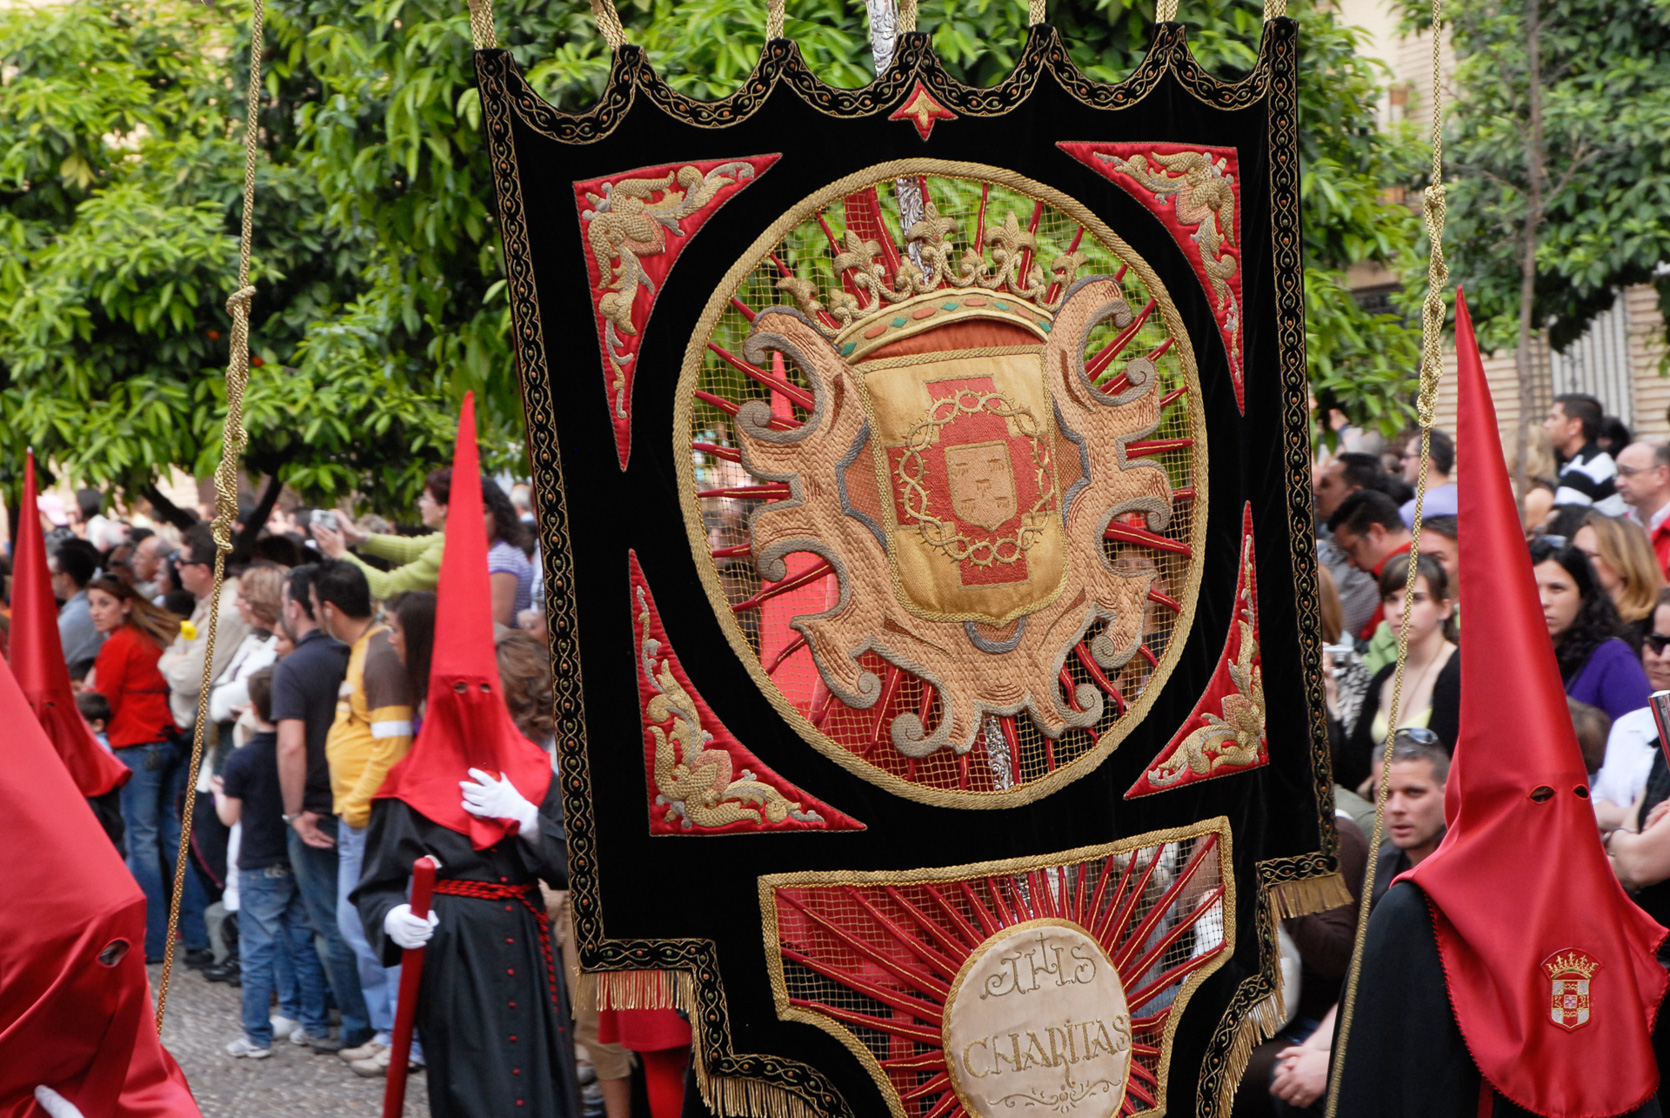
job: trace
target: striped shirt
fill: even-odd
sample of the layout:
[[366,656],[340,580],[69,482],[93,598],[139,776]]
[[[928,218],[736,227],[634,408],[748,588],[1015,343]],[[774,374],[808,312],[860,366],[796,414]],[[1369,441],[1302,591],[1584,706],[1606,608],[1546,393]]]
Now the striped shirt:
[[1628,510],[1615,491],[1616,466],[1613,458],[1592,442],[1587,444],[1561,467],[1554,503],[1592,506],[1598,511],[1610,516],[1621,516]]

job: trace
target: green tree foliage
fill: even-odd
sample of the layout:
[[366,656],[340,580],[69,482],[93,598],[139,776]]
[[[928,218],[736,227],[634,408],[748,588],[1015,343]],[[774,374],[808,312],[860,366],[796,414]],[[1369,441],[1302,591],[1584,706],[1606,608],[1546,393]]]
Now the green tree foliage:
[[[490,463],[510,466],[520,457],[520,414],[464,3],[451,0],[269,0],[256,234],[249,464],[323,500],[357,491],[383,510],[408,509],[426,469],[447,455],[456,400],[469,387],[482,397]],[[0,9],[0,408],[0,460],[18,462],[25,443],[79,477],[135,490],[173,464],[204,474],[219,454],[226,295],[235,270],[249,7],[236,3],[209,8],[183,0],[84,0],[64,7]],[[1417,349],[1404,322],[1362,312],[1344,287],[1344,269],[1359,261],[1391,259],[1414,235],[1408,211],[1383,199],[1396,174],[1397,141],[1375,128],[1376,71],[1356,53],[1357,37],[1315,0],[1301,0],[1301,100],[1310,352],[1314,384],[1360,420],[1399,423]],[[731,93],[753,67],[765,34],[759,0],[629,0],[621,6],[629,37],[682,92],[707,98]],[[591,104],[607,76],[608,58],[584,0],[499,3],[499,35],[546,97],[571,112]],[[968,81],[989,85],[1009,70],[1025,38],[1025,5],[1015,0],[926,0],[919,15],[948,64]],[[1078,0],[1049,8],[1083,69],[1114,81],[1135,65],[1151,36],[1152,8],[1126,0]],[[852,88],[872,77],[863,7],[848,0],[796,0],[786,29],[824,80]],[[1201,62],[1228,77],[1252,65],[1261,11],[1251,0],[1191,0],[1186,13]]]
[[[1446,243],[1454,279],[1466,287],[1468,303],[1486,348],[1512,347],[1519,327],[1531,178],[1539,178],[1541,220],[1534,223],[1534,280],[1528,322],[1549,327],[1551,343],[1560,348],[1581,336],[1594,316],[1611,306],[1615,287],[1656,281],[1662,305],[1670,311],[1670,277],[1657,269],[1670,259],[1670,0],[1646,0],[1623,8],[1598,1],[1452,0],[1446,5],[1456,59],[1451,112],[1444,139],[1450,181]],[[1429,26],[1425,4],[1407,4],[1410,26]],[[1529,30],[1536,20],[1538,74],[1533,82]],[[1532,118],[1533,88],[1539,107],[1541,143],[1536,144]]]

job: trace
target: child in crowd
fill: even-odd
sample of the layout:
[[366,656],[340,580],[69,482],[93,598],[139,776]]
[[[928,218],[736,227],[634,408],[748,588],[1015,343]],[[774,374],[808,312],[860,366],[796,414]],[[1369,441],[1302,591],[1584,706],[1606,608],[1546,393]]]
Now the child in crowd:
[[106,728],[112,716],[112,710],[108,699],[103,695],[94,691],[83,691],[76,696],[76,705],[82,717],[87,723],[95,738],[104,749],[110,749]]
[[242,822],[242,839],[238,859],[239,885],[243,1035],[225,1046],[231,1056],[257,1059],[269,1057],[275,1028],[268,1014],[275,988],[274,954],[281,936],[289,943],[301,995],[301,1023],[307,1034],[326,1035],[329,1026],[325,1003],[325,975],[313,945],[313,934],[288,858],[276,749],[276,728],[271,720],[273,670],[269,665],[248,677],[249,697],[256,730],[247,743],[227,757],[222,774],[211,782],[217,813],[224,824]]

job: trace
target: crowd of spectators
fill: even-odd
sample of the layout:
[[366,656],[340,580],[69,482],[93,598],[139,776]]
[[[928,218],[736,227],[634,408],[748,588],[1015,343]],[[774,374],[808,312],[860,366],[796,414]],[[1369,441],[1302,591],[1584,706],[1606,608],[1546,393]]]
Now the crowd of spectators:
[[[1365,861],[1374,864],[1372,908],[1396,876],[1434,853],[1443,837],[1445,784],[1459,725],[1464,605],[1456,578],[1458,530],[1454,443],[1446,431],[1431,431],[1421,534],[1397,726],[1390,725],[1392,681],[1404,611],[1415,487],[1422,467],[1418,431],[1381,448],[1373,437],[1345,427],[1336,450],[1319,456],[1314,474],[1326,663],[1325,677],[1344,878],[1359,898]],[[1528,556],[1590,779],[1597,842],[1604,844],[1619,879],[1644,910],[1663,924],[1670,916],[1670,775],[1647,700],[1670,686],[1670,445],[1637,440],[1591,396],[1557,396],[1541,425],[1527,430],[1529,449],[1519,497]],[[1323,1112],[1336,1003],[1350,957],[1316,935],[1308,917],[1283,921],[1282,940],[1294,949],[1300,993],[1279,1036],[1259,1048],[1243,1080],[1234,1111],[1238,1118]],[[1387,735],[1394,737],[1379,850],[1367,852]],[[1352,905],[1326,915],[1354,934],[1357,909]]]
[[[263,524],[239,524],[220,594],[213,660],[206,663],[216,550],[208,525],[174,509],[173,524],[105,513],[99,493],[82,490],[73,516],[61,501],[40,501],[62,641],[81,713],[101,743],[133,772],[120,794],[122,825],[109,828],[147,899],[146,961],[162,960],[186,780],[205,678],[209,689],[189,867],[181,899],[176,960],[203,979],[241,987],[242,1015],[228,1025],[227,1059],[262,1060],[281,1042],[342,1058],[361,1076],[383,1076],[389,1064],[400,973],[373,951],[351,896],[366,860],[371,801],[422,725],[435,630],[437,576],[448,522],[451,470],[429,474],[410,535],[336,509],[277,512]],[[547,752],[555,752],[552,686],[527,486],[515,502],[494,481],[482,479],[484,521],[499,666],[507,708],[518,730]],[[595,1013],[578,1031],[588,1114],[624,1118],[631,1057],[618,1046],[599,1043]],[[564,894],[547,896],[553,916],[568,911]],[[424,1063],[420,1036],[410,1052],[413,1070]]]

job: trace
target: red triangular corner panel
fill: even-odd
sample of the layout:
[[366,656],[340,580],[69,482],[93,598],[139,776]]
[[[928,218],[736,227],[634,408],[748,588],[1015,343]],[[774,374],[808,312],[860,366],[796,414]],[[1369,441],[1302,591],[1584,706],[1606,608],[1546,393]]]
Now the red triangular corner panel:
[[1226,349],[1237,404],[1244,415],[1244,319],[1241,284],[1240,179],[1235,148],[1158,142],[1120,143],[1060,142],[1060,149],[1121,187],[1156,216],[1169,231],[1190,262],[1208,297]]
[[1250,503],[1244,509],[1242,545],[1233,624],[1211,681],[1187,720],[1124,797],[1131,799],[1268,765],[1265,695],[1263,691]]
[[632,389],[636,360],[656,299],[678,256],[710,217],[781,158],[777,153],[739,158],[671,163],[574,183],[607,399],[622,470],[629,460]]
[[696,692],[673,651],[634,551],[629,558],[640,708],[643,725],[650,832],[655,835],[706,835],[756,832],[865,830],[864,824],[810,796],[776,774],[733,737]]

